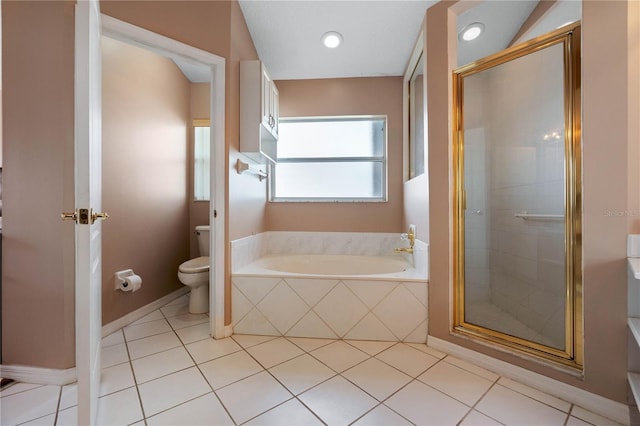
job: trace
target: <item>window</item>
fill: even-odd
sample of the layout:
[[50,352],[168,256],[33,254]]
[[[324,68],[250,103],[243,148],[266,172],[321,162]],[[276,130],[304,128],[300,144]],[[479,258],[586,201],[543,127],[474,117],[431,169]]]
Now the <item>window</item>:
[[386,153],[386,117],[374,116],[350,116],[346,117],[301,118],[280,118],[279,139],[277,145],[277,164],[273,167],[271,175],[271,201],[386,201],[386,178],[387,174]]
[[208,120],[196,120],[194,123],[194,200],[199,201],[206,201],[210,200],[210,129]]

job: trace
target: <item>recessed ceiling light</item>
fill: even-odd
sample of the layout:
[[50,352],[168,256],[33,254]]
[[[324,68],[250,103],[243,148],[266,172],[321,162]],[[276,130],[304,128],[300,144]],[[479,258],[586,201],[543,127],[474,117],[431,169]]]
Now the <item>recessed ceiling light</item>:
[[341,34],[335,31],[330,31],[326,33],[321,38],[324,45],[328,48],[335,48],[339,46],[342,42],[343,39]]
[[476,22],[471,24],[464,27],[462,31],[460,31],[459,36],[460,40],[466,41],[470,41],[475,39],[479,37],[483,33],[485,26],[481,22]]

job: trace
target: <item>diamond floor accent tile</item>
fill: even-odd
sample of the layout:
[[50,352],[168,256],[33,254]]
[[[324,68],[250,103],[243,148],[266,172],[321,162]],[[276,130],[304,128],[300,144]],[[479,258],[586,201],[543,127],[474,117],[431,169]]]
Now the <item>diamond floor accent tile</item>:
[[242,347],[236,343],[231,337],[217,340],[211,338],[199,341],[186,345],[187,350],[197,364],[212,360],[236,352],[241,351]]
[[98,399],[97,420],[96,425],[121,425],[130,424],[143,419],[143,415],[137,393],[135,388],[130,388],[102,397]]
[[193,361],[184,347],[182,346],[135,360],[131,362],[137,383],[143,383],[160,377],[189,367],[194,365]]
[[[140,395],[146,416],[151,416],[210,392],[211,389],[196,367],[192,367],[151,381],[138,386]],[[121,424],[130,424],[133,420],[126,423],[118,423]],[[136,395],[135,400],[139,400]],[[113,410],[117,410],[116,406]]]
[[409,421],[382,404],[381,404],[369,412],[354,423],[354,426],[387,426],[392,425],[396,426],[413,425]]
[[418,380],[462,402],[467,405],[472,406],[481,398],[488,389],[492,386],[493,382],[471,373],[453,365],[443,362],[439,362],[417,378]]
[[412,377],[416,377],[438,362],[438,359],[403,343],[399,343],[375,356],[376,358],[402,371]]
[[322,347],[309,353],[311,355],[335,371],[339,373],[369,358],[367,354],[342,341],[336,341],[336,342]]
[[161,352],[170,349],[182,346],[182,343],[173,331],[168,332],[132,341],[127,345],[131,359],[135,359]]

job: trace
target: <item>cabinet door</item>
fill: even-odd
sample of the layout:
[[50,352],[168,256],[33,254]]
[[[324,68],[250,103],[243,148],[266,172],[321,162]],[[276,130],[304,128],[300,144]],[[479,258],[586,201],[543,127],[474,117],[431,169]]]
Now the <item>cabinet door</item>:
[[271,96],[271,89],[272,83],[271,79],[263,65],[261,68],[261,87],[262,93],[261,98],[261,120],[264,125],[267,129],[271,129]]
[[271,96],[271,106],[272,126],[272,132],[275,138],[278,139],[279,115],[279,92],[275,84],[272,81],[270,90]]

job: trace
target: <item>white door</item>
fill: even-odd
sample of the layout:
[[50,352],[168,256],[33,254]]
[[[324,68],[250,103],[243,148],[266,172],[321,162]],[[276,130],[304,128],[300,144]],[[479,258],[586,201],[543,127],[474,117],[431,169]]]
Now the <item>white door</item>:
[[101,326],[101,219],[105,217],[101,213],[101,64],[99,3],[95,0],[83,0],[76,3],[75,50],[75,151],[76,255],[75,283],[76,299],[76,367],[78,383],[78,425],[95,425],[101,371],[100,362]]

